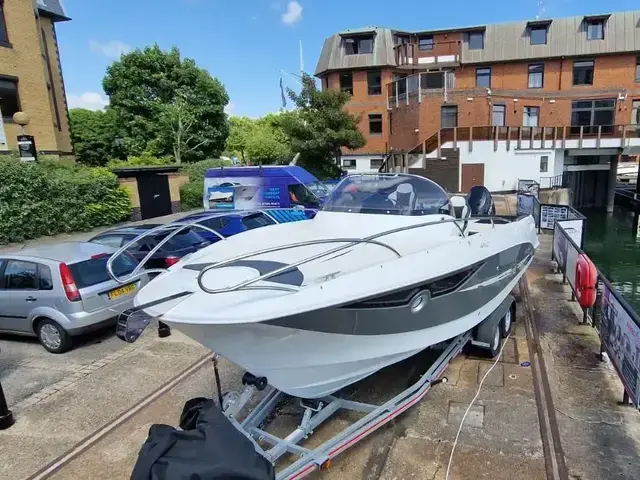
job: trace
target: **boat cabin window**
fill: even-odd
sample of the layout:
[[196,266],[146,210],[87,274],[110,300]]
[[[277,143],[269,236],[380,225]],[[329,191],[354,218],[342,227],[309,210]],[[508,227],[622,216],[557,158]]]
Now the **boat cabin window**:
[[344,178],[328,197],[323,207],[323,211],[415,216],[434,214],[444,214],[451,215],[451,206],[448,195],[444,189],[434,182],[426,178],[408,174],[356,174]]

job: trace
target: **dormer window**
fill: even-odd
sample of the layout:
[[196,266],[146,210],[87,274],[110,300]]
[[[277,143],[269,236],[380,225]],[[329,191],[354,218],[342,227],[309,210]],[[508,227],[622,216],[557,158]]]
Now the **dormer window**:
[[597,16],[585,16],[584,21],[586,25],[586,32],[587,40],[604,40],[604,34],[605,24],[608,19],[611,15],[599,15]]
[[484,47],[484,31],[477,31],[475,32],[469,32],[469,50],[482,50]]
[[547,44],[547,26],[541,26],[539,27],[532,27],[530,30],[530,41],[531,45],[542,45]]
[[600,40],[604,39],[604,21],[600,20],[596,21],[592,21],[587,24],[587,40]]
[[369,54],[373,53],[373,47],[374,39],[373,35],[363,35],[361,36],[357,36],[344,38],[345,54],[349,55],[358,54]]

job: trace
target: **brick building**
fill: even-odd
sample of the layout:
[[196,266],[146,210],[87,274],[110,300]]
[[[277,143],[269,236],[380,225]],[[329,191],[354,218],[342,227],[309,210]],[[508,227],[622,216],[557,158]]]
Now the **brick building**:
[[72,146],[70,136],[67,104],[56,35],[56,23],[70,20],[65,14],[59,0],[0,0],[0,106],[2,122],[0,126],[0,150],[16,150],[16,137],[20,132],[20,126],[13,123],[12,116],[17,111],[23,111],[29,114],[31,119],[26,132],[35,137],[38,150],[47,153],[57,155],[72,155]]
[[[613,156],[638,154],[637,136],[640,119],[640,11],[618,13],[413,32],[374,27],[340,32],[326,39],[315,73],[321,80],[323,88],[340,88],[353,94],[348,110],[362,115],[360,126],[368,142],[361,150],[344,152],[343,169],[359,171],[377,170],[381,164],[424,169],[453,191],[481,181],[493,190],[513,190],[518,179],[529,178],[551,182],[566,171],[608,170]],[[491,160],[478,158],[490,152]]]

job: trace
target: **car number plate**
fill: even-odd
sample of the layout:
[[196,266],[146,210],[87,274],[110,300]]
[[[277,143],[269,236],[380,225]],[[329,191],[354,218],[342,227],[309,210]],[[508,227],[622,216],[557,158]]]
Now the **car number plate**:
[[130,284],[113,290],[109,292],[108,293],[108,297],[111,301],[118,298],[129,294],[135,291],[136,289],[135,285],[134,284]]

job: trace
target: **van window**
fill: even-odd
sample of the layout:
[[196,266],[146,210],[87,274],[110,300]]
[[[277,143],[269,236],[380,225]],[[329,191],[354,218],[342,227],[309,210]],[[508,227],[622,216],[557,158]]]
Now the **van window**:
[[319,206],[320,204],[318,199],[308,188],[301,184],[288,185],[288,189],[291,202],[294,205],[312,205]]

